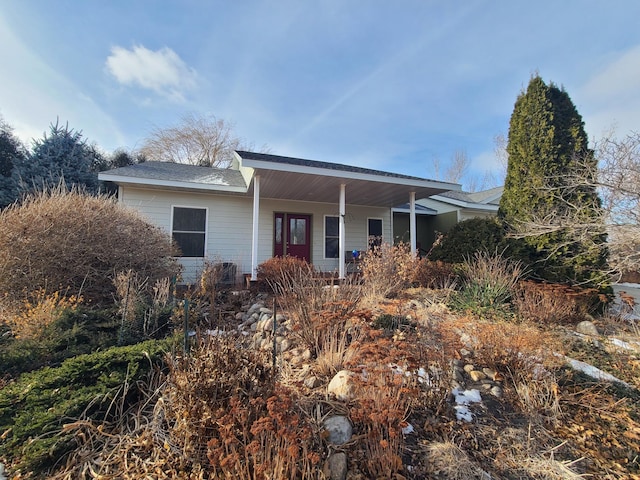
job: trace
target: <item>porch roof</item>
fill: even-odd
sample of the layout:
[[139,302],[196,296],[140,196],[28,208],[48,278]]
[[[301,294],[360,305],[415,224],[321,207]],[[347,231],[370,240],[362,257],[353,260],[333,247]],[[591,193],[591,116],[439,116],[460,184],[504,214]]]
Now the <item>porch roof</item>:
[[253,176],[261,175],[260,197],[264,198],[331,203],[338,203],[341,183],[345,185],[346,203],[353,205],[392,207],[406,203],[411,191],[415,193],[415,198],[419,199],[452,190],[461,191],[461,185],[377,170],[334,163],[279,156],[270,154],[237,151],[231,168],[223,169],[182,164],[150,161],[99,173],[100,180],[113,182],[120,185],[143,185],[149,187],[253,195]]
[[[242,151],[236,151],[236,157],[240,170],[250,169],[252,175],[261,175],[260,197],[333,203],[338,203],[341,183],[346,186],[346,204],[372,206],[393,207],[407,202],[411,192],[415,192],[416,199],[423,198],[450,190],[461,191],[461,185],[431,180],[418,177],[341,164]],[[253,181],[248,187],[252,191]]]

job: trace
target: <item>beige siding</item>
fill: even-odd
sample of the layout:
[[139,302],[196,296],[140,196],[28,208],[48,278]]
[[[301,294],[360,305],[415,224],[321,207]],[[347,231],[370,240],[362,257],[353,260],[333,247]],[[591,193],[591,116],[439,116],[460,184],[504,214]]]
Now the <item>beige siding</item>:
[[[216,261],[236,263],[238,276],[251,270],[251,251],[253,198],[244,196],[220,195],[132,187],[126,186],[121,189],[120,202],[137,210],[152,223],[171,233],[171,212],[173,206],[207,208],[206,258]],[[275,212],[308,214],[312,216],[312,263],[324,271],[338,270],[338,259],[324,259],[324,215],[338,215],[338,205],[312,202],[297,202],[278,200],[260,199],[258,264],[273,256],[273,221]],[[384,242],[392,242],[390,210],[386,208],[354,207],[347,205],[345,218],[346,236],[345,251],[364,250],[367,246],[367,218],[382,218]],[[197,279],[203,263],[202,259],[183,258],[181,262],[183,266],[183,282],[192,283]]]

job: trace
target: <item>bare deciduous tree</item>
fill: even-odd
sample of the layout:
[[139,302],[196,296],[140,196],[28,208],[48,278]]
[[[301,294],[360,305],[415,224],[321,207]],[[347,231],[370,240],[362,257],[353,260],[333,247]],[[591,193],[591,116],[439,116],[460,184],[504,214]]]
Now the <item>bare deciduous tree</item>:
[[205,115],[190,113],[182,117],[180,123],[174,126],[163,128],[155,128],[145,140],[140,153],[150,160],[189,164],[224,168],[228,167],[232,159],[234,150],[244,150],[252,148],[243,144],[242,140],[233,133],[234,125],[212,115]]
[[[514,235],[519,238],[563,231],[570,234],[571,242],[584,242],[591,243],[596,247],[598,237],[607,236],[608,242],[610,274],[618,276],[625,272],[640,271],[640,133],[632,133],[622,138],[616,138],[612,132],[596,143],[594,150],[598,162],[597,167],[573,169],[575,173],[565,177],[563,187],[544,187],[559,200],[572,197],[566,192],[595,187],[601,200],[601,208],[598,216],[586,214],[584,205],[564,201],[559,203],[557,207],[543,216],[534,216],[516,225],[517,229]],[[559,184],[549,177],[546,185]],[[584,162],[581,166],[586,167],[589,162]]]

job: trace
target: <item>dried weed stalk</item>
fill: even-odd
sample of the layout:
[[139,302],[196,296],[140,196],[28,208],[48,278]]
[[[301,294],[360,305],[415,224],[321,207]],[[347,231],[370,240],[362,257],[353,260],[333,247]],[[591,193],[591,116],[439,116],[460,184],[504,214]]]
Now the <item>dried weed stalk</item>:
[[404,444],[402,429],[407,425],[406,421],[409,411],[411,398],[415,397],[415,380],[410,377],[395,373],[384,367],[373,370],[367,369],[359,378],[356,391],[356,400],[350,411],[350,417],[359,430],[363,438],[361,446],[365,461],[362,466],[372,478],[391,478],[403,471],[402,453]]
[[364,296],[371,300],[389,298],[397,295],[410,284],[419,259],[412,253],[408,245],[404,243],[393,245],[383,243],[364,254],[361,263],[361,271],[364,282]]

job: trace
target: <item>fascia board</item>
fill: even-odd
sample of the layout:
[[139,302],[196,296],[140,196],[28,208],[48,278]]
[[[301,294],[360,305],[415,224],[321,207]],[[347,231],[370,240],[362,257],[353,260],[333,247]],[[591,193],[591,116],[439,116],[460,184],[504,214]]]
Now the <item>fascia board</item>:
[[461,190],[461,185],[450,183],[432,181],[427,179],[423,180],[390,176],[378,175],[340,170],[327,169],[309,166],[294,165],[286,164],[280,164],[252,159],[243,159],[242,160],[244,167],[251,167],[257,170],[261,169],[322,176],[374,182],[413,186],[423,188],[436,188],[444,190]]

